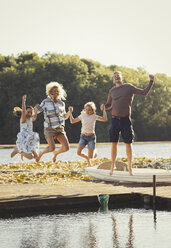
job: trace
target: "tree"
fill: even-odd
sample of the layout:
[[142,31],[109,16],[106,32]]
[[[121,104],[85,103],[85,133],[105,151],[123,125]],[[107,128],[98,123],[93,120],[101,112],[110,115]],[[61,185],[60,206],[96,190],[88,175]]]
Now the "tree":
[[[112,77],[114,71],[120,70],[124,78],[124,83],[130,83],[142,88],[146,87],[148,80],[148,73],[142,68],[134,69],[112,65],[108,67],[101,64],[95,61],[87,59],[80,59],[79,56],[75,56],[52,53],[48,53],[41,57],[34,53],[23,52],[16,57],[12,55],[8,56],[0,55],[0,143],[4,144],[15,143],[16,137],[19,130],[19,120],[12,115],[13,107],[17,106],[21,106],[21,99],[23,94],[27,94],[27,104],[33,106],[37,103],[40,103],[46,96],[45,88],[47,83],[51,81],[57,81],[63,85],[67,93],[66,108],[71,104],[74,108],[73,116],[78,116],[83,108],[85,103],[89,101],[94,101],[97,107],[97,114],[101,115],[102,113],[99,108],[101,104],[106,102],[109,89],[113,86]],[[136,137],[137,141],[156,140],[171,140],[171,105],[170,101],[171,97],[171,78],[163,74],[155,74],[155,83],[149,95],[145,97],[135,97],[132,109],[132,115]],[[97,142],[108,142],[108,132],[111,115],[108,110],[108,122],[102,123],[97,122],[96,128]],[[80,123],[72,125],[66,120],[66,131],[70,142],[78,142],[80,133]],[[41,143],[45,142],[43,131],[43,115],[39,114],[37,121],[34,124],[34,130],[40,133]]]

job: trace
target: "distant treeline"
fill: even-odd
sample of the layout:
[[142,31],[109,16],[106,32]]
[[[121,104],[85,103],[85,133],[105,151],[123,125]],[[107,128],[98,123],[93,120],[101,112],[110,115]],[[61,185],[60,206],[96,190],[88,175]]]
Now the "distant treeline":
[[[105,66],[95,61],[87,59],[82,59],[78,56],[65,55],[61,54],[48,53],[41,57],[34,53],[22,53],[16,57],[14,56],[4,56],[0,55],[0,144],[7,144],[15,143],[17,134],[19,131],[19,119],[13,116],[12,112],[14,106],[21,106],[21,99],[23,94],[27,94],[27,105],[34,105],[41,102],[46,96],[45,91],[45,85],[51,81],[56,81],[62,84],[67,93],[66,110],[70,104],[74,107],[73,116],[79,115],[85,103],[89,101],[94,101],[97,107],[97,114],[102,114],[99,108],[101,104],[106,102],[109,89],[113,86],[112,77],[114,71],[119,70],[123,73],[124,83],[130,83],[142,88],[146,87],[149,81],[148,76],[148,72],[141,68],[135,70],[128,68],[115,65]],[[135,141],[142,141],[171,140],[171,78],[164,74],[155,74],[155,83],[149,95],[145,97],[135,96],[132,109],[132,118],[135,134]],[[111,109],[108,113],[108,123],[97,122],[96,126],[97,142],[108,142],[108,132],[111,116]],[[66,124],[66,131],[70,142],[78,142],[80,133],[80,123],[72,125],[67,119]],[[40,134],[41,139],[41,143],[45,143],[43,132],[43,115],[39,114],[37,120],[34,124],[34,130]]]

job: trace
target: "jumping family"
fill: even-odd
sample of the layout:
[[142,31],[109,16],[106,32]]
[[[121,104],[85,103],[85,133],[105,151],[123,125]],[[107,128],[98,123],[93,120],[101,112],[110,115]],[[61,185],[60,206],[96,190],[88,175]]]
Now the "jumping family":
[[[21,156],[21,159],[25,158],[30,159],[35,159],[37,163],[45,153],[53,152],[53,162],[55,162],[58,155],[69,150],[69,142],[65,130],[65,120],[69,118],[71,125],[80,121],[82,125],[80,137],[77,150],[77,154],[87,160],[88,167],[92,165],[90,160],[97,157],[96,146],[96,140],[95,127],[96,121],[106,122],[107,120],[106,110],[112,109],[112,116],[109,131],[109,139],[111,143],[111,166],[110,175],[112,175],[114,171],[117,154],[117,148],[120,132],[126,147],[126,151],[128,162],[129,173],[132,177],[132,145],[134,134],[131,119],[131,108],[134,96],[135,95],[146,96],[152,87],[154,80],[154,75],[149,75],[150,81],[145,89],[141,89],[136,87],[131,84],[127,84],[123,83],[122,73],[119,70],[113,73],[113,82],[115,85],[109,91],[109,92],[106,104],[101,104],[100,108],[102,112],[102,116],[96,115],[96,106],[93,100],[84,104],[84,108],[78,116],[74,118],[72,114],[73,112],[73,107],[69,105],[67,113],[65,107],[66,93],[62,85],[57,82],[51,82],[46,85],[46,93],[47,97],[40,104],[36,104],[34,108],[31,106],[26,106],[26,94],[22,98],[22,108],[18,107],[14,108],[13,113],[15,116],[20,117],[20,131],[17,135],[16,146],[12,152],[10,157],[14,157],[18,152]],[[43,112],[44,116],[44,135],[48,145],[42,151],[38,153],[39,145],[40,141],[39,134],[33,131],[33,123],[36,119],[38,114]],[[57,151],[55,145],[55,139],[62,145]],[[88,154],[84,154],[83,149],[87,146],[88,148]]]

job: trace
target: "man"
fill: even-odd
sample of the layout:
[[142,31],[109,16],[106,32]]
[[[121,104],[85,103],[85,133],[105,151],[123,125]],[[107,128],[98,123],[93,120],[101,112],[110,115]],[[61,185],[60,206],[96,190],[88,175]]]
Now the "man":
[[111,166],[110,175],[114,174],[113,173],[116,158],[117,154],[117,148],[119,137],[120,132],[126,145],[126,151],[128,162],[128,168],[130,176],[132,176],[132,151],[133,131],[130,117],[131,115],[131,107],[134,95],[146,96],[149,92],[152,87],[154,79],[154,75],[149,75],[150,81],[148,85],[145,89],[141,89],[134,86],[130,84],[123,84],[122,73],[118,71],[113,73],[113,82],[116,86],[112,87],[109,91],[107,103],[105,105],[105,109],[108,110],[112,107],[112,114],[111,125],[109,131],[110,142],[112,142],[111,153],[111,158],[112,162]]

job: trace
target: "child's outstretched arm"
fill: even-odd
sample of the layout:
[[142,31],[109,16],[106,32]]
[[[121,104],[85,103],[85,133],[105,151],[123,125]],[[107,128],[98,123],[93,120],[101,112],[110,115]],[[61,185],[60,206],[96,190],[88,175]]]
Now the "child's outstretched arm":
[[75,118],[72,116],[73,108],[71,105],[68,109],[70,113],[70,120],[71,124],[78,123],[76,122],[82,121],[78,118],[79,117]]
[[72,107],[68,107],[68,111],[65,115],[67,120],[70,116],[72,111],[70,111],[74,109]]
[[36,104],[34,108],[34,113],[32,117],[32,121],[34,122],[37,118],[38,110],[40,106],[39,104]]
[[26,106],[25,102],[26,104],[26,99],[27,95],[23,95],[22,100],[22,111],[21,118],[21,122],[24,123],[26,122]]
[[100,107],[100,108],[103,112],[103,116],[101,117],[102,116],[98,116],[97,120],[99,121],[106,122],[107,121],[107,117],[106,113],[105,106],[103,103]]

